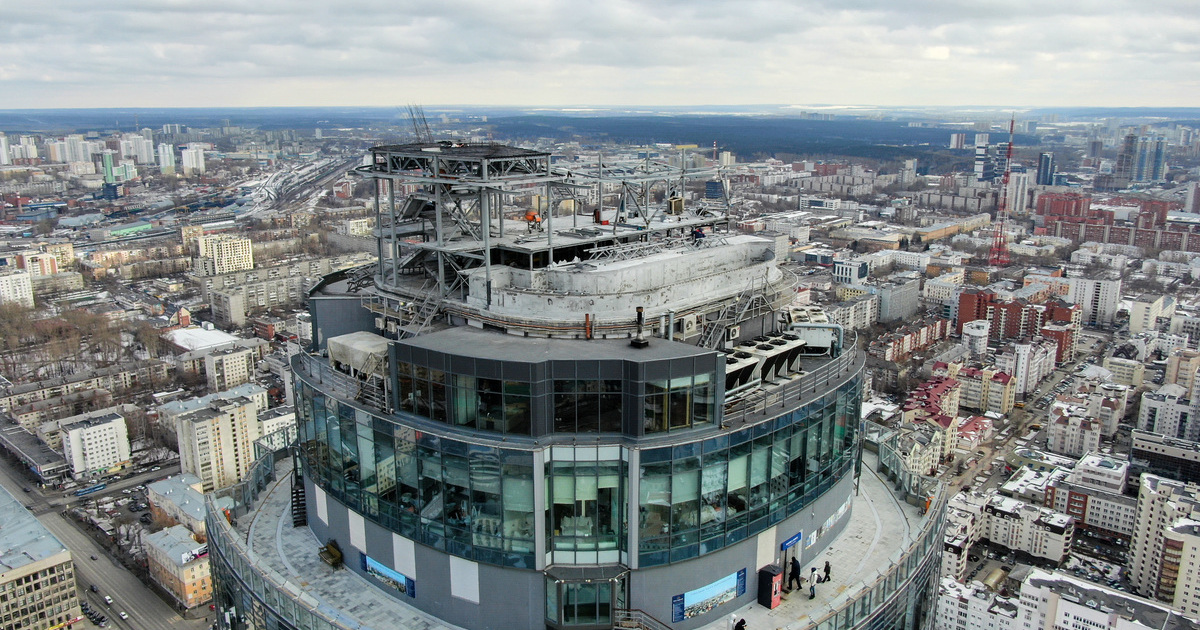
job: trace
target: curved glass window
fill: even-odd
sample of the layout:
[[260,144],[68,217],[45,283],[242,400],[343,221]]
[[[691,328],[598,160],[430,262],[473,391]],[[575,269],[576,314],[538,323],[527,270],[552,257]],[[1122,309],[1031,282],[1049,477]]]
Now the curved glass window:
[[[307,472],[327,491],[359,513],[404,536],[452,554],[492,564],[532,568],[537,547],[535,518],[543,518],[546,534],[545,547],[556,564],[618,563],[629,541],[628,522],[633,522],[640,567],[681,561],[724,548],[756,534],[806,506],[855,468],[860,386],[855,378],[828,395],[775,419],[707,440],[639,451],[639,468],[629,471],[620,446],[546,448],[544,495],[534,497],[534,452],[471,444],[435,435],[365,412],[301,381],[297,390],[300,448]],[[528,386],[516,381],[472,377],[469,381],[452,378],[446,400],[460,401],[459,385],[473,386],[474,414],[457,414],[458,402],[449,405],[448,423],[483,422],[489,412],[528,426],[531,404]],[[665,382],[659,398],[668,431],[674,410],[691,410],[694,422],[696,391],[711,384],[693,377]],[[561,380],[552,393],[570,395],[576,427],[584,426],[580,410],[591,415],[592,403],[580,403],[581,396],[600,402],[607,392],[603,380]],[[413,369],[413,400],[417,399],[418,382],[431,399],[438,379],[432,370]],[[629,497],[629,476],[637,475],[638,496]],[[597,413],[594,426],[599,429],[603,416]]]
[[752,536],[803,508],[853,469],[858,437],[856,433],[860,390],[857,381],[851,381],[834,393],[773,421],[705,441],[698,456],[693,445],[642,450],[639,477],[638,516],[639,566],[646,567],[684,560],[717,550]]
[[305,383],[298,388],[300,449],[309,473],[329,492],[356,511],[401,534],[450,553],[498,565],[533,567],[535,508],[533,458],[530,452],[472,445],[422,434],[412,428],[392,423],[325,396]]

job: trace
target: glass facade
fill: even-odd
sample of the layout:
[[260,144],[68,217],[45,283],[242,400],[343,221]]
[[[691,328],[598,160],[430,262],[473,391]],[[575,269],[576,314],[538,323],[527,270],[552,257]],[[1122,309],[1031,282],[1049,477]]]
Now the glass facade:
[[[562,564],[598,564],[628,562],[629,523],[633,518],[639,567],[647,567],[685,560],[734,544],[801,510],[854,468],[861,391],[858,379],[849,379],[837,389],[773,420],[707,439],[640,450],[639,469],[630,473],[628,448],[614,444],[591,447],[496,447],[422,430],[398,417],[384,417],[324,392],[300,379],[296,390],[301,452],[308,476],[349,508],[408,538],[461,557],[502,566],[534,568],[536,517],[545,520],[547,562]],[[667,431],[674,413],[698,417],[697,404],[711,414],[710,382],[704,376],[670,381],[660,397]],[[621,383],[605,385],[594,391],[577,379],[569,390],[578,427],[581,409],[593,409],[592,396],[596,405]],[[447,376],[413,369],[431,393]],[[501,384],[498,395],[507,401],[507,385]],[[537,482],[546,489],[542,496],[534,496]],[[595,426],[601,426],[603,414],[594,414]],[[636,497],[629,477],[637,476]]]
[[684,560],[729,546],[762,531],[803,508],[854,469],[857,449],[857,421],[860,411],[861,392],[858,380],[851,380],[823,397],[765,423],[699,442],[642,450],[640,460],[638,514],[639,566],[646,567]]
[[[358,627],[326,605],[320,605],[310,597],[298,598],[306,590],[295,583],[288,583],[279,572],[261,563],[246,547],[245,539],[214,502],[224,499],[234,499],[233,514],[245,515],[261,491],[275,480],[274,467],[276,459],[288,451],[263,452],[243,483],[207,495],[207,524],[215,584],[214,597],[218,610],[217,625],[221,630],[276,629],[334,630]],[[818,630],[844,630],[863,627],[873,630],[921,630],[931,627],[944,524],[945,492],[940,486],[933,486],[929,513],[914,541],[901,551],[893,564],[882,568],[877,578],[839,603],[837,608],[811,624]],[[618,612],[627,610],[624,573],[599,580],[556,580],[547,574],[544,618],[553,625],[605,624],[618,621]],[[601,465],[586,467],[599,486]]]
[[[523,437],[548,435],[617,434],[635,437],[710,427],[718,418],[717,353],[706,350],[680,350],[681,356],[640,361],[625,359],[567,360],[550,359],[539,362],[473,357],[398,344],[393,344],[395,372],[391,407],[399,412],[471,432],[486,432]],[[570,341],[554,349],[561,354],[571,354]]]

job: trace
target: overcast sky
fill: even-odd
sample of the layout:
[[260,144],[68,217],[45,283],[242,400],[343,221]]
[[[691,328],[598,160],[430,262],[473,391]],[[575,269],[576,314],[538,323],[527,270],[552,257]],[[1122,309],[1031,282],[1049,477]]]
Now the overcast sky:
[[1048,106],[1200,106],[1200,0],[795,0],[427,0],[423,1],[189,0],[0,0],[0,108],[339,105],[645,105],[814,104]]

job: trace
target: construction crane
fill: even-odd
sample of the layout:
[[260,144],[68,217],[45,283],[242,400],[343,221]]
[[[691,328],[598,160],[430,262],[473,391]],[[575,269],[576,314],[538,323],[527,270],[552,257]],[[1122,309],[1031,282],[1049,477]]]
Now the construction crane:
[[433,134],[428,123],[422,106],[410,104],[406,106],[408,116],[412,125],[413,133],[419,143],[431,143],[434,141]]
[[1012,167],[1015,114],[1010,120],[1009,139],[1006,151],[1006,159],[995,226],[995,233],[989,253],[989,266],[1007,267],[1011,261],[1007,243],[1008,203],[1007,197]]

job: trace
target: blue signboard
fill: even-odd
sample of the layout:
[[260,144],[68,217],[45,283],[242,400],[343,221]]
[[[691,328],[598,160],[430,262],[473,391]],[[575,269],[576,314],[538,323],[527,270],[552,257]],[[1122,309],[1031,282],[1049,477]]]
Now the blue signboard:
[[746,578],[747,572],[745,568],[700,588],[672,597],[672,622],[677,623],[689,618],[709,612],[720,605],[732,601],[746,592]]
[[781,550],[786,550],[799,543],[802,539],[802,532],[798,532],[793,536],[781,543]]

